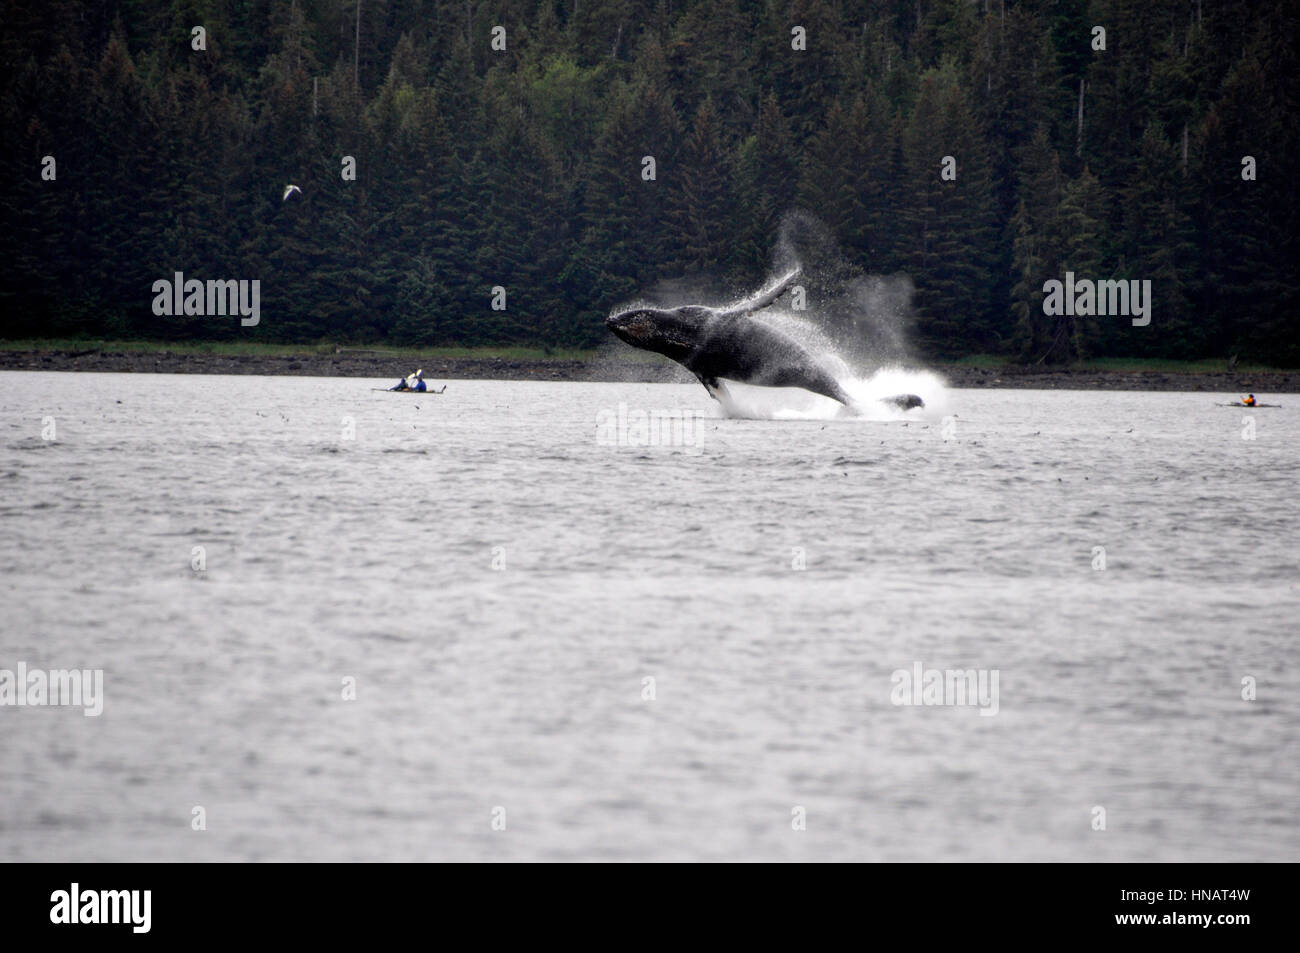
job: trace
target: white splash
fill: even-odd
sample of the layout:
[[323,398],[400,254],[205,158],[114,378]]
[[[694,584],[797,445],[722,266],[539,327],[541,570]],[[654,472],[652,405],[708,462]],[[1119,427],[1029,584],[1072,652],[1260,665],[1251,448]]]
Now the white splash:
[[[850,374],[837,375],[841,385],[854,400],[856,407],[847,408],[832,399],[797,388],[770,388],[725,381],[719,391],[719,406],[724,417],[748,419],[807,420],[852,419],[867,421],[920,420],[930,421],[939,420],[949,412],[949,391],[942,377],[931,371],[889,367],[883,367],[866,377],[855,377]],[[881,400],[902,394],[915,394],[923,400],[925,407],[905,410]]]

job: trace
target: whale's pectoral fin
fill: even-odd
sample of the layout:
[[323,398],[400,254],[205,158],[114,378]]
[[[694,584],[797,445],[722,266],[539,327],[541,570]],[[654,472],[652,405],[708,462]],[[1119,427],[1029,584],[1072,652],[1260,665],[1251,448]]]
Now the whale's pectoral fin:
[[780,297],[801,274],[801,268],[797,266],[782,277],[753,296],[728,307],[716,309],[716,313],[720,316],[730,316],[748,314],[768,306]]
[[696,376],[712,398],[720,402],[730,398],[730,394],[724,383],[715,377],[708,377],[698,373]]
[[814,393],[827,397],[840,403],[846,407],[853,408],[854,404],[853,398],[847,393],[839,383],[828,375],[818,374],[811,377],[800,375],[781,380],[782,385],[801,387]]
[[902,394],[885,398],[881,398],[882,402],[892,404],[904,410],[925,406],[923,401],[919,396],[912,394]]
[[719,395],[720,392],[725,393],[722,384],[715,378],[697,374],[697,377],[711,397],[715,400],[720,400]]

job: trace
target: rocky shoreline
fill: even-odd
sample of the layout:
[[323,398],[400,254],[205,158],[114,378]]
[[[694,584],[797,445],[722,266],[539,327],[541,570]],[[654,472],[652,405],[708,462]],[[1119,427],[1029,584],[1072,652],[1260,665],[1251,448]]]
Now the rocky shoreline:
[[[315,376],[398,380],[419,359],[358,353],[282,355],[229,355],[180,352],[85,350],[0,350],[0,370]],[[1300,393],[1300,371],[1278,370],[1254,373],[1236,371],[1208,372],[1129,371],[1010,366],[994,369],[949,365],[932,369],[956,388],[1056,389],[1168,391],[1203,391],[1236,395],[1240,393]],[[689,378],[672,365],[606,358],[590,361],[566,359],[520,359],[485,357],[430,358],[419,361],[428,380],[471,379],[656,382]]]

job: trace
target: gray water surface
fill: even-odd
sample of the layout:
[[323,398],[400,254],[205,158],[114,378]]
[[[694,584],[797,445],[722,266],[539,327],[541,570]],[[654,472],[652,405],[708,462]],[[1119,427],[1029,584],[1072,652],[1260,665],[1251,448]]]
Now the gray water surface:
[[[372,393],[388,380],[0,373],[0,667],[103,669],[104,714],[93,718],[72,707],[0,707],[0,856],[12,860],[584,859],[993,860],[1294,860],[1300,857],[1300,670],[1295,649],[1300,602],[1300,397],[1266,397],[1282,409],[1235,410],[1209,394],[981,391],[927,395],[936,409],[920,419],[724,419],[700,386],[453,381],[443,396]],[[998,708],[893,705],[891,674],[914,666],[999,672]],[[694,446],[609,446],[598,440],[598,414],[679,408],[708,414]],[[1257,680],[1257,699],[1242,700],[1245,677]]]

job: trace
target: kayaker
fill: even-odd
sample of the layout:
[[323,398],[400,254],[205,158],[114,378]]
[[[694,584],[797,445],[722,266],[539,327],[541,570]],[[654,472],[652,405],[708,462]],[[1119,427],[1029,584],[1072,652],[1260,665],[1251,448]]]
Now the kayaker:
[[1244,398],[1243,397],[1242,403],[1246,406],[1256,406],[1256,400],[1255,395],[1251,394]]
[[399,391],[410,391],[423,392],[427,391],[427,386],[422,376],[423,372],[421,368],[400,381],[390,390]]

